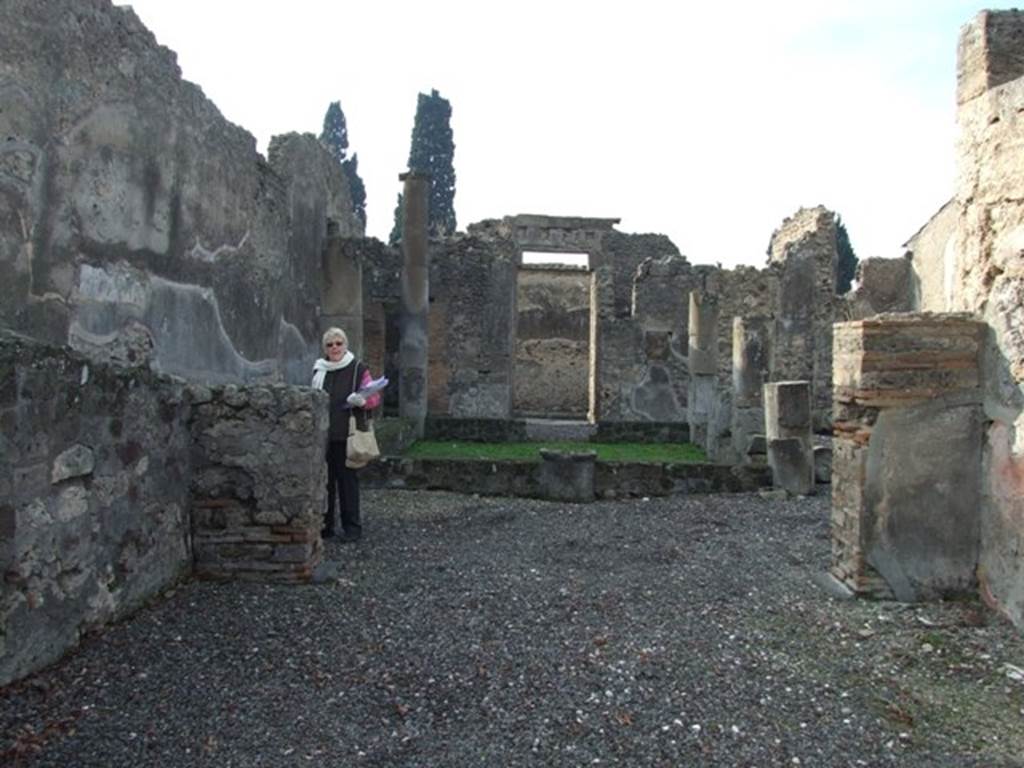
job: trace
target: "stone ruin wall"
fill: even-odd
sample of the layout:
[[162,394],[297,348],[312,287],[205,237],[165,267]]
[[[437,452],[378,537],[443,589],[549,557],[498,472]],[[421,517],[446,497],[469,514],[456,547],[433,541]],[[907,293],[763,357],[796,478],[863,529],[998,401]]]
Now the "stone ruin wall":
[[0,73],[0,241],[0,324],[54,343],[67,343],[95,358],[134,363],[149,361],[156,370],[212,380],[306,380],[319,335],[318,284],[329,219],[338,236],[361,235],[361,226],[351,213],[347,186],[340,171],[312,135],[275,137],[265,160],[256,152],[253,136],[225,119],[197,86],[182,80],[173,52],[158,45],[131,10],[103,0],[13,0],[0,6],[0,45],[4,65]]
[[802,209],[786,220],[772,236],[769,251],[769,263],[779,269],[779,291],[774,313],[776,319],[773,343],[773,360],[772,381],[806,380],[811,382],[811,395],[815,430],[827,429],[831,420],[832,392],[832,327],[841,303],[835,292],[837,256],[835,215],[823,207],[819,206],[812,209]]
[[[428,374],[428,406],[430,414],[462,418],[509,419],[512,412],[513,343],[516,320],[516,275],[518,255],[512,241],[485,239],[471,234],[430,241],[430,292]],[[394,382],[398,382],[398,337],[401,312],[400,285],[402,258],[399,250],[370,239],[350,239],[341,247],[345,258],[360,261],[364,302],[362,355],[376,372],[383,371]],[[385,392],[385,407],[397,410],[396,385]]]
[[[958,105],[957,182],[954,198],[908,241],[911,272],[906,300],[923,315],[883,315],[839,326],[836,347],[837,432],[833,513],[833,574],[859,592],[913,600],[976,588],[990,605],[1024,627],[1024,376],[1024,204],[1020,182],[1024,159],[1019,140],[1024,131],[1024,13],[984,11],[962,29],[958,53]],[[913,399],[914,387],[903,381],[916,382],[923,396]]]
[[1024,627],[1024,310],[1024,195],[1021,184],[1024,162],[1020,139],[1024,130],[1024,12],[983,12],[962,30],[959,49],[957,98],[959,135],[957,150],[958,177],[955,195],[957,218],[950,311],[971,311],[988,323],[989,335],[984,360],[986,430],[982,466],[984,492],[981,522],[981,553],[978,569],[984,596]]
[[191,572],[204,577],[307,581],[321,556],[320,529],[326,490],[322,452],[327,430],[326,396],[307,387],[277,385],[209,387],[158,374],[144,366],[128,367],[92,361],[68,349],[0,330],[0,668],[0,685],[54,661],[86,632],[121,617]]
[[590,318],[591,278],[586,270],[554,265],[546,267],[522,267],[518,272],[517,295],[516,354],[514,364],[513,413],[520,414],[581,419],[586,418],[589,404]]
[[188,526],[188,468],[189,440],[184,387],[141,367],[128,369],[93,363],[67,351],[2,332],[0,336],[0,642],[0,684],[54,661],[86,631],[123,615],[190,571],[191,553]]

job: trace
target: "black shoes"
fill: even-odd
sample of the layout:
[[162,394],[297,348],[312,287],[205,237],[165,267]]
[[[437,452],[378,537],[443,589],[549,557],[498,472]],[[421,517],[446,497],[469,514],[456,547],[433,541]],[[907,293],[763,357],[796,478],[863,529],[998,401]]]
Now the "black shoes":
[[344,532],[338,537],[338,541],[342,543],[355,543],[361,540],[361,532]]

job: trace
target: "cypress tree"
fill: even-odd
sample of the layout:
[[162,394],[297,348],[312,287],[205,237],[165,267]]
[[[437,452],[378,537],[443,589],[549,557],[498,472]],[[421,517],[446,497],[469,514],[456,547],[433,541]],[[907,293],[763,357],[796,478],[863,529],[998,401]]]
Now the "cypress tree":
[[[452,235],[456,229],[456,218],[454,208],[455,184],[455,173],[453,164],[454,148],[453,134],[450,126],[451,108],[450,102],[439,95],[438,90],[432,90],[430,95],[418,94],[408,165],[409,171],[429,174],[430,180],[428,226],[430,233],[437,236]],[[393,244],[401,238],[401,226],[399,218],[400,200],[391,237]]]
[[837,265],[836,292],[841,295],[847,293],[850,289],[857,270],[858,260],[850,241],[848,233],[841,217],[836,215],[836,241],[838,257]]
[[341,167],[349,186],[352,211],[365,227],[366,221],[366,192],[364,183],[358,173],[358,157],[356,152],[350,158],[346,158],[349,145],[346,120],[339,101],[330,102],[324,118],[322,131],[319,140]]

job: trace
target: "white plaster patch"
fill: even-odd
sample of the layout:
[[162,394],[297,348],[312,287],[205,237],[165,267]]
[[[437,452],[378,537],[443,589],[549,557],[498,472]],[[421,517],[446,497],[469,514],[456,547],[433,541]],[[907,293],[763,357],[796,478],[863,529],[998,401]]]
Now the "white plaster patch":
[[149,288],[144,282],[126,269],[116,267],[110,272],[103,268],[83,263],[80,270],[78,291],[81,297],[107,303],[128,304],[143,309],[149,304]]

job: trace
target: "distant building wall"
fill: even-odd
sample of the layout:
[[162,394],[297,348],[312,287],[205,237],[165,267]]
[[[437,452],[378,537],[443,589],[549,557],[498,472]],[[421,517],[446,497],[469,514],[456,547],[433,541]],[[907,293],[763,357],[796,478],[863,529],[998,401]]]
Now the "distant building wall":
[[517,284],[516,352],[514,366],[514,397],[513,408],[516,413],[566,417],[581,419],[586,417],[589,403],[589,351],[591,276],[589,270],[553,267],[543,268],[523,266],[519,270]]

